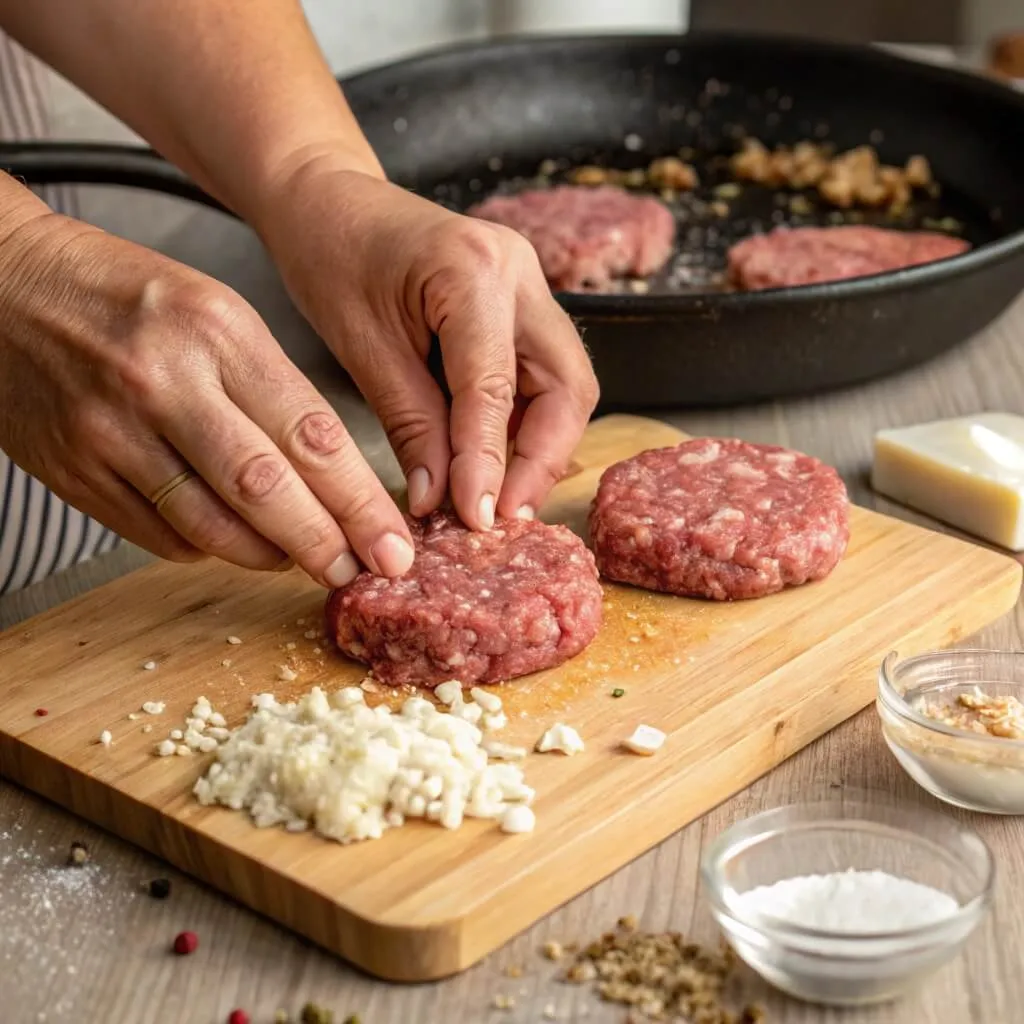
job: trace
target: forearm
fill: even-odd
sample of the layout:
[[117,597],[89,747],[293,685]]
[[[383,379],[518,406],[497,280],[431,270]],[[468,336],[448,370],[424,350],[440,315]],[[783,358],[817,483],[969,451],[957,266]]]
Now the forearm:
[[178,0],[162,3],[127,0],[0,0],[0,23],[14,37],[118,116],[219,200],[247,219],[258,219],[260,208],[295,168],[310,158],[329,153],[342,165],[380,175],[380,168],[322,57],[297,0]]

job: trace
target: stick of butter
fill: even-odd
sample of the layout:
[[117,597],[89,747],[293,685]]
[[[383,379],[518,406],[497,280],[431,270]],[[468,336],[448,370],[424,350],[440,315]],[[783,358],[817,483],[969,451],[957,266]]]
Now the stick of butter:
[[1016,552],[1024,550],[1024,417],[1003,413],[984,413],[877,432],[875,437],[872,487],[879,493],[983,539]]

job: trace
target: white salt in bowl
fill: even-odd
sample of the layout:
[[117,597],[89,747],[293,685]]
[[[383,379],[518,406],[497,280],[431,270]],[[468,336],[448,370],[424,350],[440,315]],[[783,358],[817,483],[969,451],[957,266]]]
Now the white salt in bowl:
[[[985,842],[972,830],[943,815],[904,806],[876,805],[862,800],[832,799],[769,810],[734,824],[714,840],[702,862],[702,881],[714,916],[735,953],[771,985],[802,1000],[827,1005],[858,1005],[887,1001],[908,992],[956,955],[989,908],[993,886],[994,862]],[[848,871],[879,872],[929,888],[912,890],[915,900],[897,899],[872,876],[874,913],[868,914],[863,903],[834,893],[795,923],[794,910],[764,896],[764,887],[803,876],[826,876]],[[841,885],[849,895],[852,879],[847,875]]]
[[970,732],[947,725],[923,714],[925,704],[950,702],[978,688],[991,697],[1014,697],[1024,701],[1024,653],[962,649],[927,653],[899,661],[895,652],[887,657],[879,670],[876,706],[886,743],[906,773],[929,793],[946,803],[982,813],[1024,815],[1024,741]]

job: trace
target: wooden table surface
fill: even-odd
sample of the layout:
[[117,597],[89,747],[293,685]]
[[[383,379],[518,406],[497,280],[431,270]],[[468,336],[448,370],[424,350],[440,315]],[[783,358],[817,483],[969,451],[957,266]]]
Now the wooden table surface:
[[[537,954],[543,941],[594,938],[623,915],[635,913],[646,930],[680,929],[700,940],[714,940],[714,927],[698,893],[698,859],[712,836],[737,819],[831,785],[896,792],[908,800],[927,800],[901,772],[883,744],[873,708],[811,746],[750,788],[522,935],[485,963],[454,979],[430,986],[396,987],[364,978],[343,964],[108,835],[8,784],[0,782],[0,1020],[7,1022],[130,1022],[134,1024],[204,1024],[225,1021],[233,1007],[246,1007],[255,1024],[271,1021],[279,1006],[295,1012],[308,999],[333,1009],[338,1022],[356,1012],[364,1024],[417,1024],[437,1021],[521,1024],[552,1019],[600,1024],[624,1019],[624,1012],[601,1004],[591,992],[555,982],[553,966]],[[686,431],[728,434],[800,448],[831,462],[842,471],[856,502],[921,521],[871,494],[866,482],[873,432],[880,428],[985,409],[1024,412],[1024,299],[997,324],[952,354],[898,378],[813,400],[781,403],[739,411],[665,416]],[[787,1001],[744,974],[747,997],[762,1002],[772,1023],[839,1022],[846,1024],[1012,1024],[1024,1018],[1024,973],[1019,966],[1024,940],[1024,827],[1019,819],[965,815],[991,845],[1000,867],[994,909],[961,957],[912,997],[881,1009],[839,1013]],[[0,601],[0,626],[4,628],[142,563],[143,555],[128,549]],[[393,483],[394,465],[371,418],[337,378],[328,374],[331,394],[383,476]],[[1020,609],[978,639],[986,646],[1021,647]],[[74,872],[61,865],[72,840],[87,842],[93,857],[90,867]],[[168,953],[173,935],[186,928],[199,934],[199,950],[186,959]],[[140,883],[157,876],[171,876],[174,888],[168,901],[154,901],[140,891]],[[496,994],[515,998],[512,1009],[492,1008]],[[504,973],[521,966],[520,978]]]

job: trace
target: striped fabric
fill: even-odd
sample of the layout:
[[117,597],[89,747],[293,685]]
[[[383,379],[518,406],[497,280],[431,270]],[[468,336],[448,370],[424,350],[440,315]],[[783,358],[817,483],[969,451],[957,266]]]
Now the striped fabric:
[[[0,594],[16,590],[116,546],[120,538],[100,524],[62,502],[38,481],[24,473],[0,450]],[[0,139],[26,141],[46,138],[50,135],[46,90],[46,72],[36,60],[0,32]],[[37,190],[54,209],[75,217],[77,209],[73,189],[61,185]]]

